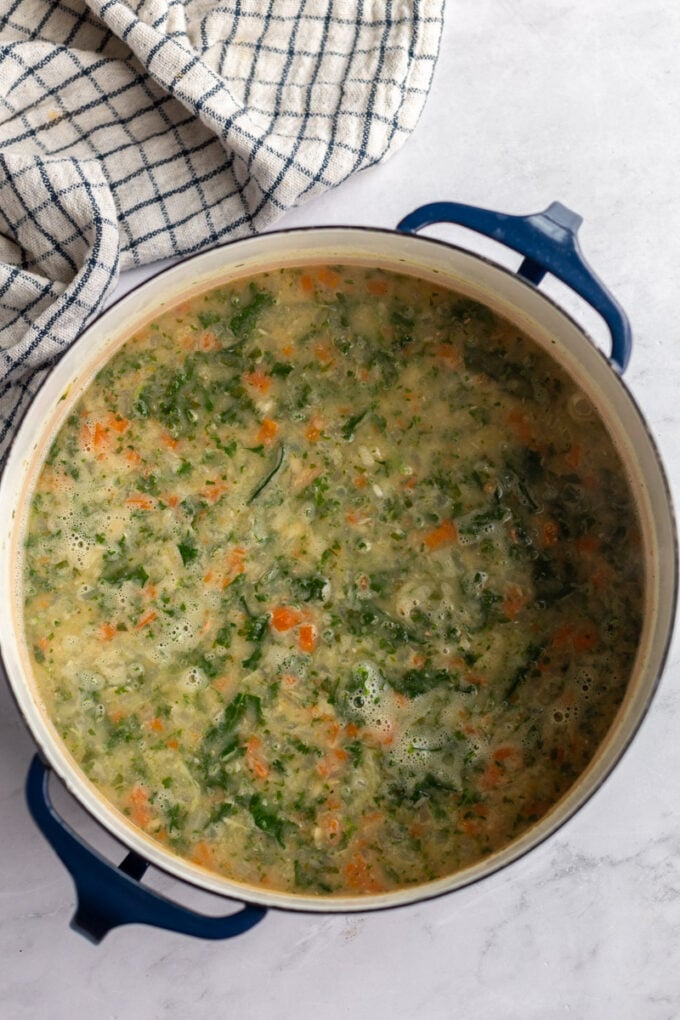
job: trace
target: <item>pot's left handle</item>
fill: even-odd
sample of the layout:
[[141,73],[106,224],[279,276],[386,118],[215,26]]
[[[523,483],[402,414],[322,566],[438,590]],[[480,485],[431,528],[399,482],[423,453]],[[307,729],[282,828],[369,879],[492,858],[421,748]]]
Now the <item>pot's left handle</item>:
[[415,233],[427,226],[441,222],[464,226],[508,246],[525,257],[516,273],[533,285],[538,285],[547,271],[563,282],[595,309],[605,321],[611,335],[611,350],[610,363],[617,372],[624,373],[631,355],[632,339],[630,323],[620,304],[589,266],[580,250],[577,234],[583,218],[557,201],[542,212],[525,216],[512,215],[455,202],[436,202],[419,207],[400,221],[396,230]]
[[235,914],[224,917],[212,917],[188,909],[141,885],[140,881],[149,864],[135,852],[130,852],[118,869],[80,838],[57,813],[51,801],[48,788],[50,768],[36,754],[29,769],[26,785],[26,798],[32,817],[71,875],[76,887],[77,909],[71,921],[72,928],[97,945],[112,928],[131,923],[145,924],[206,939],[225,939],[244,933],[260,921],[267,911],[263,908],[246,906]]

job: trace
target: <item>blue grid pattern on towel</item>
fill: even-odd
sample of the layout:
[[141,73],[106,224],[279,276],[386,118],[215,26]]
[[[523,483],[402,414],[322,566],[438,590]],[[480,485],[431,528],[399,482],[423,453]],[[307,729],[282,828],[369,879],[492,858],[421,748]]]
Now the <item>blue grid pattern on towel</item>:
[[353,173],[388,157],[414,130],[429,89],[441,35],[443,0],[229,0],[216,6],[195,0],[13,0],[0,16],[0,461],[21,414],[44,373],[104,303],[122,269],[160,259],[185,255],[263,229],[289,208],[341,183]]

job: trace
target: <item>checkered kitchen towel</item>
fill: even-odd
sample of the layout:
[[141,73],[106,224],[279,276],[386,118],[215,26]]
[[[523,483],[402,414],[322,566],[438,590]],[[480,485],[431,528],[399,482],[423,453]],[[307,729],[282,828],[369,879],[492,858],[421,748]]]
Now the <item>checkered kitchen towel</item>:
[[440,40],[443,0],[0,0],[0,461],[22,411],[44,373],[103,304],[116,282],[118,271],[154,260],[195,252],[221,241],[259,231],[290,207],[340,183],[356,171],[386,158],[403,142],[418,121],[429,87]]

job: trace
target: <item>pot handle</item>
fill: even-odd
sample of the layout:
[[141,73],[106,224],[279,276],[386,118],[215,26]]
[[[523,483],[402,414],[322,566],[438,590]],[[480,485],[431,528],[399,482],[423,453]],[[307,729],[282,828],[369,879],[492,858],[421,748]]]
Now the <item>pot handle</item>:
[[37,754],[30,765],[25,790],[28,807],[35,822],[69,872],[75,884],[77,896],[77,909],[70,923],[72,929],[97,945],[115,927],[131,923],[145,924],[206,939],[226,939],[246,932],[262,919],[267,912],[264,908],[246,906],[237,913],[224,917],[212,917],[190,910],[141,885],[140,881],[149,863],[132,850],[117,868],[84,842],[56,812],[49,796],[50,769]]
[[632,336],[629,320],[618,302],[590,268],[581,253],[577,237],[582,218],[557,201],[542,212],[525,216],[511,215],[454,202],[436,202],[419,207],[400,221],[396,230],[415,233],[425,227],[438,222],[448,222],[466,227],[502,243],[525,256],[517,274],[537,286],[547,271],[563,282],[584,299],[602,316],[609,330],[612,340],[610,362],[617,372],[623,373],[628,363],[632,348]]

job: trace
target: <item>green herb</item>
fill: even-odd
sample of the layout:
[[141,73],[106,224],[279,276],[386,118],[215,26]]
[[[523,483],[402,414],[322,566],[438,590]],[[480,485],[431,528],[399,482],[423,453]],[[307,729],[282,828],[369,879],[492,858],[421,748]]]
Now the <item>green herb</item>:
[[284,445],[280,444],[276,453],[274,463],[271,469],[253,491],[247,501],[247,505],[252,504],[274,478],[281,468],[284,462],[286,450]]
[[248,808],[253,818],[254,824],[264,832],[271,836],[278,842],[281,847],[285,846],[284,839],[284,835],[286,824],[283,819],[274,812],[268,809],[261,795],[256,793],[251,796],[248,804]]
[[258,318],[263,310],[274,304],[274,296],[268,291],[260,289],[252,282],[249,287],[250,295],[250,300],[231,316],[229,323],[232,333],[242,342],[250,337],[254,330]]

